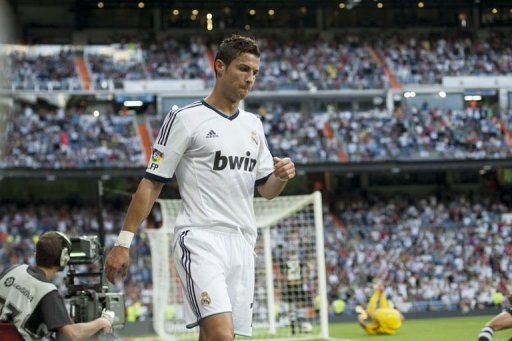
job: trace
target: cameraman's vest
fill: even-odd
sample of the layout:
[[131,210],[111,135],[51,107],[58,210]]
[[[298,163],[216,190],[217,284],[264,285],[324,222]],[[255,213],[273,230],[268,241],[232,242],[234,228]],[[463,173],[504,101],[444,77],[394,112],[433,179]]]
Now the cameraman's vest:
[[50,335],[45,325],[39,326],[37,332],[30,331],[25,328],[25,325],[43,297],[52,291],[57,290],[57,287],[53,284],[42,281],[34,277],[27,272],[28,265],[19,265],[8,271],[0,280],[0,321],[10,322],[14,323],[17,329],[24,339],[29,340],[40,340]]

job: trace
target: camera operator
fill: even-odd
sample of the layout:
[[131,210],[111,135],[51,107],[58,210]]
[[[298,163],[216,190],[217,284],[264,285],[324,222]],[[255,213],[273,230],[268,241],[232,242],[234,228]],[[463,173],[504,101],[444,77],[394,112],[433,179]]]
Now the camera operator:
[[58,271],[62,271],[70,259],[71,243],[68,237],[59,232],[47,232],[42,235],[36,245],[36,266],[16,265],[5,270],[0,276],[0,322],[12,322],[23,338],[27,340],[46,340],[50,339],[67,340],[78,340],[87,339],[101,331],[110,332],[115,313],[106,310],[102,316],[92,321],[84,323],[73,323],[66,309],[64,301],[57,288],[51,281]]

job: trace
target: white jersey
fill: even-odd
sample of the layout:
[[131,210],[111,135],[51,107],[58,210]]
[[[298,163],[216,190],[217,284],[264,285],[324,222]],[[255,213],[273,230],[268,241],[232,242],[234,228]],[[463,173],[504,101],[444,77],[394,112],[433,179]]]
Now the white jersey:
[[265,139],[262,123],[256,115],[239,109],[232,116],[227,116],[204,101],[198,101],[180,109],[170,112],[165,119],[155,143],[145,177],[151,180],[167,184],[175,173],[183,203],[176,221],[175,231],[185,228],[228,228],[239,229],[251,236],[254,242],[257,234],[253,207],[254,187],[265,182],[273,171],[273,161]]

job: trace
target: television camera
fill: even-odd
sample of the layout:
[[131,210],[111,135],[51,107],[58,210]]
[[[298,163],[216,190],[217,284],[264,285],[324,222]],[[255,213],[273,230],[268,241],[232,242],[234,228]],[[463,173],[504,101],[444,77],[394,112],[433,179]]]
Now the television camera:
[[[124,293],[110,292],[108,284],[103,273],[104,265],[104,252],[97,236],[70,237],[72,245],[68,265],[68,273],[66,279],[66,286],[68,290],[66,297],[69,301],[70,305],[70,314],[75,323],[88,322],[100,317],[103,310],[110,310],[115,312],[115,319],[113,325],[113,329],[118,329],[123,327],[125,323],[125,310]],[[91,271],[79,272],[79,268],[83,269],[95,264],[99,265],[99,271]]]

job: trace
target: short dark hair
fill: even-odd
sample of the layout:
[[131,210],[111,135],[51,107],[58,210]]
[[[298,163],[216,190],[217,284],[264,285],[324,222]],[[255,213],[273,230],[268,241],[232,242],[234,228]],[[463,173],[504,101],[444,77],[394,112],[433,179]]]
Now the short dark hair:
[[225,38],[220,44],[216,55],[215,60],[220,59],[227,67],[236,58],[243,53],[247,53],[252,54],[258,57],[260,56],[260,52],[255,39],[250,37],[241,36],[241,35],[234,34]]
[[65,241],[60,235],[55,232],[45,232],[39,239],[36,245],[36,265],[42,267],[48,268],[55,267],[60,267],[60,259],[63,248],[66,247]]

